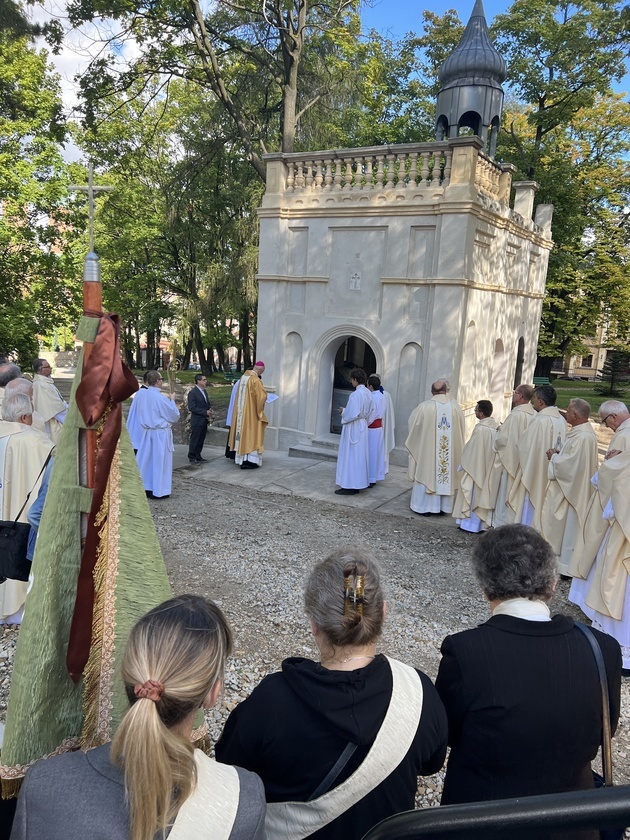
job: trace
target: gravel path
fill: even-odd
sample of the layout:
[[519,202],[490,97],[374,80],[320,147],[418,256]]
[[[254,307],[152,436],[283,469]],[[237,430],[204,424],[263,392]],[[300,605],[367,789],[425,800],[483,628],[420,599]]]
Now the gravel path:
[[[235,630],[235,651],[229,666],[223,700],[211,714],[211,730],[215,739],[228,712],[269,672],[277,669],[283,658],[292,655],[317,656],[302,609],[302,589],[309,568],[334,548],[352,543],[370,550],[380,559],[388,602],[388,615],[381,650],[423,669],[434,679],[439,661],[439,646],[445,635],[483,622],[489,614],[470,570],[469,556],[476,537],[441,525],[438,520],[408,519],[288,496],[277,495],[203,479],[199,472],[183,469],[174,473],[172,497],[150,503],[174,592],[196,592],[211,597],[223,607]],[[624,679],[622,689],[622,718],[612,746],[616,783],[630,783],[630,680]],[[0,718],[4,719],[16,629],[0,628]],[[422,805],[438,804],[443,774],[421,779],[418,802]],[[552,609],[580,616],[578,609],[566,602],[569,584],[562,581]]]

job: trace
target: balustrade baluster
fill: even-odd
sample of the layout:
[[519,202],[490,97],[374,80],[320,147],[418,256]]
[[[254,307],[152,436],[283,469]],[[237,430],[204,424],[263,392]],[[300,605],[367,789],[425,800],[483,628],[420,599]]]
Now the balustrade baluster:
[[371,157],[365,157],[365,189],[373,190],[374,186],[373,161]]
[[322,160],[316,162],[316,172],[314,181],[315,189],[321,189],[323,181],[322,167]]
[[333,188],[336,190],[341,190],[342,172],[343,161],[339,159],[334,160],[335,167],[334,180],[334,184]]
[[386,189],[390,189],[394,187],[395,165],[395,155],[389,154],[391,155],[387,155],[387,178],[385,186]]
[[287,192],[294,192],[295,178],[295,171],[294,164],[290,161],[287,165]]
[[452,161],[452,153],[450,149],[443,151],[444,163],[441,184],[445,187],[449,185],[450,181],[450,177]]
[[325,169],[324,184],[324,189],[328,190],[332,190],[332,183],[333,179],[332,170],[332,163],[333,163],[331,159],[325,159],[324,162]]
[[313,170],[313,162],[308,160],[305,164],[306,175],[305,178],[305,185],[306,189],[311,189],[314,179]]
[[407,184],[407,173],[406,169],[408,156],[404,153],[400,153],[398,156],[397,182],[397,187],[405,187]]
[[352,167],[353,163],[353,158],[348,158],[345,165],[344,184],[343,188],[350,191],[353,187],[353,171]]
[[421,155],[422,160],[421,171],[421,178],[420,185],[424,187],[428,186],[429,180],[430,169],[429,168],[429,161],[431,154],[430,152],[422,152]]
[[417,171],[417,162],[418,154],[416,152],[409,154],[410,162],[410,167],[408,175],[408,186],[412,187],[416,187]]
[[296,163],[297,172],[296,173],[296,189],[303,190],[305,181],[304,170],[304,161],[300,161]]
[[384,171],[384,155],[376,155],[376,178],[375,189],[383,189]]

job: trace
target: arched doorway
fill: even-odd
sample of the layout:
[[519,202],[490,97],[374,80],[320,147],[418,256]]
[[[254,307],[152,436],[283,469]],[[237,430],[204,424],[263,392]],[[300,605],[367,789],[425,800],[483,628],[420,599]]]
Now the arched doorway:
[[495,415],[502,418],[505,390],[507,379],[506,360],[503,343],[501,339],[497,339],[495,343],[492,374],[489,398],[492,402],[495,409]]
[[330,432],[341,435],[341,422],[339,409],[345,407],[350,394],[353,390],[350,380],[350,373],[354,367],[362,368],[368,377],[377,371],[376,357],[374,351],[365,340],[356,336],[346,336],[340,343],[335,354],[330,422]]

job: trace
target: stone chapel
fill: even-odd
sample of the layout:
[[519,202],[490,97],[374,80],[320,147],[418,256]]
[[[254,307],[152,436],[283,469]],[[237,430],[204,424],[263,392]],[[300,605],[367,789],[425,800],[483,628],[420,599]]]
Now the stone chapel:
[[267,449],[302,450],[306,447],[334,447],[340,432],[338,407],[345,404],[350,393],[349,372],[354,365],[379,374],[395,405],[396,445],[391,463],[406,464],[407,419],[417,404],[429,396],[432,381],[446,377],[472,428],[476,400],[491,399],[499,421],[509,412],[513,387],[532,380],[551,239],[552,206],[540,204],[533,215],[536,182],[512,180],[516,167],[494,160],[503,96],[506,63],[491,44],[482,1],[477,1],[459,45],[440,69],[441,88],[436,103],[436,142],[268,155],[266,189],[260,210],[260,236],[257,356],[266,363],[265,387],[280,397],[268,407]]

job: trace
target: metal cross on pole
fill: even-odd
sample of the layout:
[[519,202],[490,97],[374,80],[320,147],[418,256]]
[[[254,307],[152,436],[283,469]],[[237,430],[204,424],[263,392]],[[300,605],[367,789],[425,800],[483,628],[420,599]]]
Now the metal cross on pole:
[[84,282],[100,282],[100,267],[98,263],[98,258],[94,250],[94,225],[95,203],[95,194],[102,192],[106,192],[113,191],[114,187],[104,186],[95,186],[93,180],[93,164],[90,162],[88,166],[88,185],[70,185],[69,189],[73,191],[86,193],[88,198],[88,222],[89,244],[89,252],[86,257],[84,265]]
[[[86,193],[88,197],[89,219],[89,251],[84,260],[83,283],[83,315],[89,317],[100,317],[102,313],[102,289],[100,279],[100,267],[98,257],[94,250],[94,233],[95,193],[111,191],[114,187],[95,186],[93,182],[93,166],[90,161],[88,168],[88,185],[70,185],[69,190]],[[80,478],[83,485],[89,487],[94,487],[94,482],[97,448],[97,435],[94,429],[85,429],[81,434],[79,465]],[[84,341],[83,368],[91,354],[93,342]],[[84,516],[84,524],[88,517]]]

